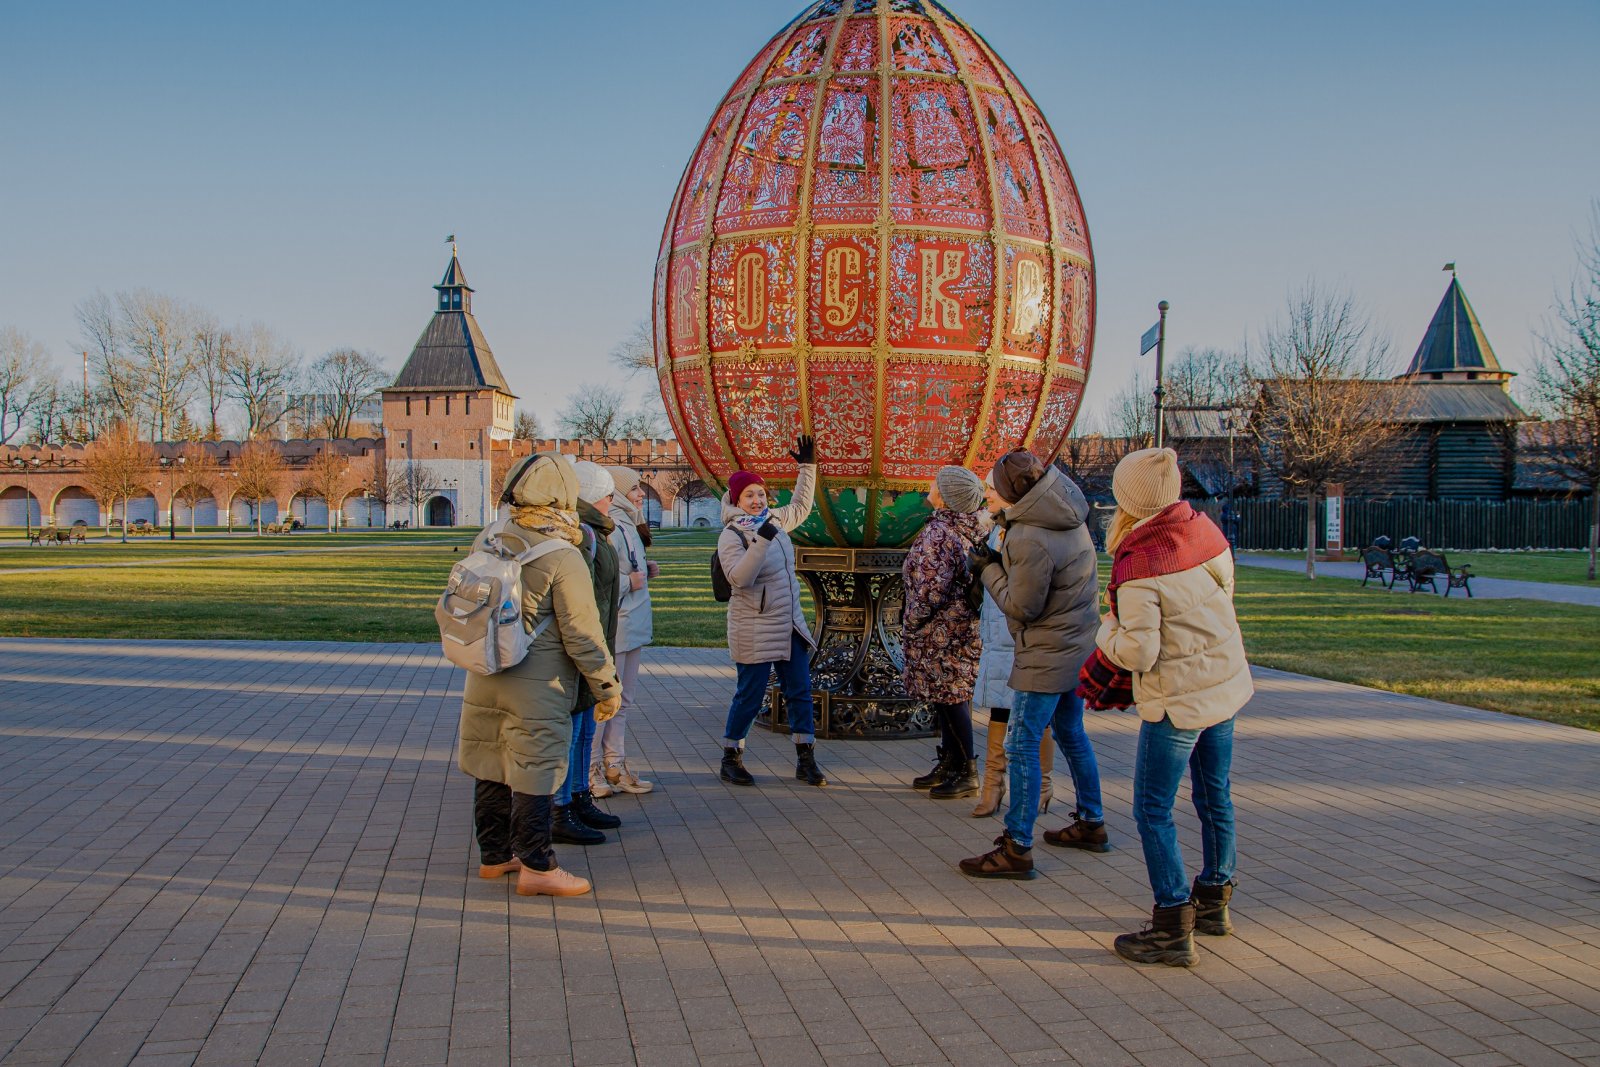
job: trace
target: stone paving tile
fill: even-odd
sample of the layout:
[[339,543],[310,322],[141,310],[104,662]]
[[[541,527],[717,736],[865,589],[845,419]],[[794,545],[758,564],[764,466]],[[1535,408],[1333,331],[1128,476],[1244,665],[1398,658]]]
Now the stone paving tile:
[[[606,847],[559,850],[563,863],[597,883],[591,898],[526,900],[473,876],[469,782],[452,768],[461,679],[427,645],[1,640],[0,651],[0,1064],[650,1065],[1085,1064],[1600,1064],[1600,931],[1592,896],[1600,877],[1600,735],[1265,670],[1240,727],[1235,773],[1242,854],[1235,937],[1204,940],[1195,971],[1129,968],[1108,952],[1112,937],[1139,924],[1149,898],[1129,805],[1136,722],[1128,715],[1091,715],[1116,851],[1100,857],[1040,850],[1034,883],[974,883],[953,870],[954,860],[984,849],[999,827],[904,787],[927,764],[927,743],[823,743],[828,790],[797,785],[786,740],[758,732],[747,758],[763,787],[731,792],[713,774],[731,672],[720,650],[651,650],[629,748],[658,791],[605,802],[626,824]],[[1179,821],[1191,857],[1197,846],[1191,815]]]

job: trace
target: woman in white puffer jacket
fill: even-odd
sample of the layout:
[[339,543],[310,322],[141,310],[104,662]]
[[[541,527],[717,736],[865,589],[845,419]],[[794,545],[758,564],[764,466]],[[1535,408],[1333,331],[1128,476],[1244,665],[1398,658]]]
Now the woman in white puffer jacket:
[[639,778],[626,763],[625,740],[626,719],[636,703],[642,650],[653,640],[653,620],[649,581],[658,569],[644,557],[651,537],[641,509],[647,496],[639,474],[628,467],[614,466],[606,468],[615,481],[617,491],[610,514],[616,526],[608,537],[619,559],[620,600],[618,609],[615,657],[623,688],[621,711],[600,727],[590,770],[591,789],[595,796],[605,797],[615,792],[643,794],[653,791],[653,783]]

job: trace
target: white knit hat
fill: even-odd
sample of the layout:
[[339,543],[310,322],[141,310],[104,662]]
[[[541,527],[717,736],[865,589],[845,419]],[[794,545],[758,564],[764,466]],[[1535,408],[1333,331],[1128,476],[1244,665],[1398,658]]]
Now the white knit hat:
[[616,489],[615,482],[612,476],[603,466],[587,460],[581,460],[574,464],[579,483],[578,496],[581,501],[592,504],[614,494]]

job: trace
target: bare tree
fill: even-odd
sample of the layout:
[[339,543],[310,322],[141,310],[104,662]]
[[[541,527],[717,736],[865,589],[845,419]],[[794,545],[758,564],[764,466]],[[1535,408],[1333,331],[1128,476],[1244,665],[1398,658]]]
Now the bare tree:
[[75,439],[73,413],[73,394],[62,384],[55,367],[46,367],[38,375],[30,391],[31,430],[29,437],[30,443],[41,444],[51,441],[63,442]]
[[582,385],[568,397],[567,405],[556,416],[564,437],[605,441],[619,439],[629,415],[624,394],[619,388],[591,383]]
[[82,469],[85,486],[105,510],[107,518],[106,530],[109,535],[115,504],[120,500],[123,504],[122,541],[126,542],[128,504],[132,496],[147,490],[149,478],[156,463],[155,451],[140,439],[136,431],[128,423],[116,423],[90,445],[85,454]]
[[369,499],[367,514],[368,525],[372,526],[371,513],[372,502],[380,506],[387,525],[387,506],[391,500],[390,489],[391,481],[387,461],[380,455],[375,459],[371,479],[360,487]]
[[1316,501],[1328,485],[1352,480],[1367,472],[1399,434],[1396,417],[1403,388],[1383,379],[1389,348],[1368,317],[1348,295],[1325,291],[1312,282],[1290,296],[1285,312],[1264,329],[1252,372],[1259,389],[1251,424],[1260,447],[1260,462],[1306,501],[1306,577],[1315,579]]
[[320,398],[322,407],[318,436],[341,438],[349,436],[352,424],[361,406],[391,379],[376,355],[351,348],[339,348],[331,351],[316,361],[309,370],[309,390]]
[[1587,578],[1595,581],[1600,550],[1600,200],[1592,203],[1589,239],[1578,247],[1579,268],[1568,293],[1557,301],[1552,322],[1540,333],[1542,351],[1534,374],[1539,397],[1551,418],[1548,425],[1549,459],[1560,473],[1590,494],[1592,507]]
[[153,438],[165,441],[191,396],[194,379],[195,348],[194,313],[187,305],[171,297],[146,290],[127,292],[116,296],[125,353],[135,368],[139,380],[142,405],[149,417]]
[[191,534],[196,531],[196,511],[199,504],[208,499],[213,499],[220,471],[219,464],[209,450],[199,443],[191,443],[185,447],[181,455],[181,464],[177,474],[176,498],[185,502],[189,509],[191,521]]
[[39,390],[41,372],[48,368],[49,358],[45,345],[15,328],[0,326],[0,444],[6,444],[26,426],[40,399]]
[[632,374],[642,370],[647,371],[654,370],[656,366],[653,340],[650,323],[646,320],[637,320],[626,336],[610,349],[610,358],[616,366]]
[[1118,441],[1124,454],[1152,446],[1154,439],[1154,407],[1153,388],[1149,378],[1141,371],[1136,372],[1131,382],[1112,396],[1104,412],[1104,428],[1106,436]]
[[194,363],[195,375],[203,394],[207,417],[205,435],[207,440],[218,440],[222,437],[217,416],[229,394],[228,368],[233,357],[234,338],[232,332],[223,326],[212,316],[204,313],[197,315],[194,330]]
[[321,448],[304,469],[302,487],[322,499],[326,505],[327,532],[335,533],[337,513],[355,485],[356,480],[351,470],[348,458],[329,447]]
[[263,324],[256,323],[236,333],[232,357],[227,366],[229,396],[243,405],[246,421],[245,436],[250,439],[273,433],[283,421],[288,405],[288,397],[298,376],[297,359],[285,343]]
[[1166,372],[1165,391],[1165,405],[1172,410],[1187,408],[1226,408],[1246,406],[1252,390],[1248,365],[1243,357],[1217,348],[1188,348],[1183,351]]
[[97,430],[105,430],[112,420],[134,425],[140,420],[145,387],[141,368],[131,357],[123,316],[117,301],[102,292],[97,292],[76,305],[75,314],[80,326],[87,357],[95,372],[97,406],[102,407],[106,416],[97,422]]
[[243,447],[233,464],[232,473],[236,476],[237,494],[252,502],[257,535],[262,533],[262,501],[270,499],[275,500],[282,487],[287,468],[279,450],[266,440],[253,440]]
[[397,468],[391,468],[388,477],[388,500],[406,508],[414,526],[420,526],[420,508],[443,488],[442,482],[437,474],[429,468],[416,462],[408,462]]
[[518,409],[515,414],[513,437],[517,439],[530,440],[537,440],[543,437],[542,428],[537,417],[533,412],[522,409]]

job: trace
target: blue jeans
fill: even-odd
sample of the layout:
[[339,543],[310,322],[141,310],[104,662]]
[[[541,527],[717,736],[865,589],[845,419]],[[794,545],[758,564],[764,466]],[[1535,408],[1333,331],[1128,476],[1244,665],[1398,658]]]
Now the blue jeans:
[[573,714],[571,743],[569,749],[569,765],[567,774],[555,798],[555,803],[564,806],[571,803],[573,793],[587,791],[589,783],[590,754],[596,731],[594,708],[590,707]]
[[723,746],[742,748],[745,739],[760,710],[773,668],[777,670],[779,685],[785,699],[788,721],[795,744],[809,744],[815,741],[814,707],[809,678],[809,644],[795,631],[792,636],[789,660],[759,664],[736,664],[736,688],[728,713],[723,741]]
[[1203,729],[1182,730],[1165,717],[1161,722],[1142,722],[1138,741],[1134,780],[1134,812],[1157,907],[1174,907],[1189,900],[1191,892],[1173,818],[1173,807],[1186,763],[1190,771],[1192,799],[1202,827],[1203,867],[1198,881],[1205,885],[1221,885],[1231,881],[1236,865],[1235,824],[1230,785],[1234,719]]
[[1066,760],[1073,780],[1077,817],[1091,823],[1104,821],[1096,754],[1083,726],[1083,702],[1075,693],[1059,694],[1017,692],[1010,712],[1005,739],[1009,781],[1009,805],[1005,820],[1006,831],[1018,846],[1031,848],[1041,791],[1040,744],[1047,726],[1052,727],[1058,748]]

